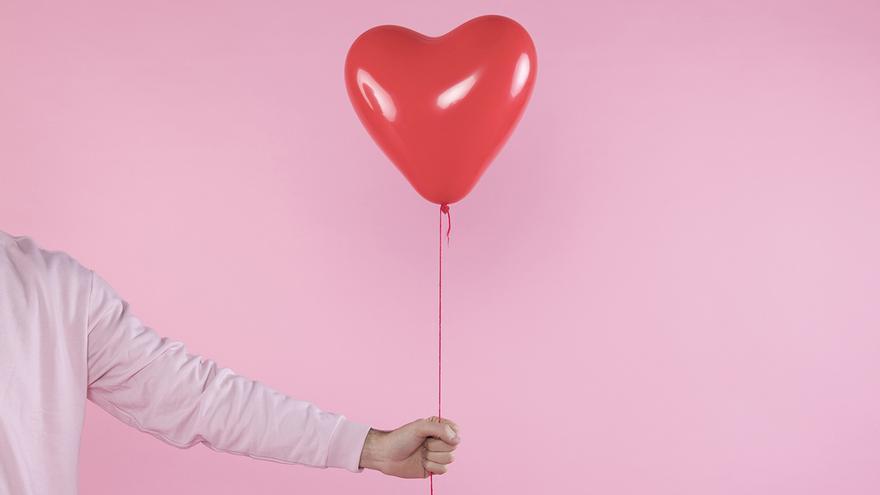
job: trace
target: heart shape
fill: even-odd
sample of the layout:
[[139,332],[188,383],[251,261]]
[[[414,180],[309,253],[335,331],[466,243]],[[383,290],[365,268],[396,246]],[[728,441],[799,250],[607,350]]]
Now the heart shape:
[[345,79],[348,94],[358,116],[370,135],[421,196],[434,203],[446,205],[459,201],[469,193],[503,145],[519,120],[532,92],[536,75],[536,56],[534,44],[526,30],[511,18],[495,15],[476,17],[441,37],[429,37],[401,26],[387,25],[372,28],[358,37],[349,49],[345,64]]

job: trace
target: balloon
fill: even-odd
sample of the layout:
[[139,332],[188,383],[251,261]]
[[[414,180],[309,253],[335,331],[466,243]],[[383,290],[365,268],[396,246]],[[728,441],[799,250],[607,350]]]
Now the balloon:
[[497,14],[474,18],[441,37],[429,37],[400,26],[388,25],[375,27],[361,34],[350,47],[345,64],[345,78],[348,95],[359,118],[371,136],[421,196],[434,203],[446,205],[459,201],[469,193],[516,126],[531,95],[536,75],[536,54],[534,45],[527,31],[514,20]]

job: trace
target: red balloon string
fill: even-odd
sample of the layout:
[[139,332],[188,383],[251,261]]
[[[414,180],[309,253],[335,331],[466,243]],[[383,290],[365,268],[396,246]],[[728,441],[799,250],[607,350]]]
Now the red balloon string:
[[[438,421],[442,419],[442,326],[442,292],[443,254],[442,243],[443,231],[442,226],[444,213],[447,217],[448,221],[447,233],[446,231],[447,244],[449,243],[451,228],[451,216],[449,212],[449,208],[447,204],[443,204],[440,208],[439,227],[439,254],[438,287],[438,415]],[[429,474],[430,482],[430,493],[433,495],[433,473]]]

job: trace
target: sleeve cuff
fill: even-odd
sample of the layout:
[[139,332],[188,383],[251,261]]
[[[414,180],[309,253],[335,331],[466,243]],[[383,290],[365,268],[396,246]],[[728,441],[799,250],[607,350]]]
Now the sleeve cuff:
[[326,463],[327,467],[342,468],[355,473],[360,473],[365,469],[359,466],[360,460],[366,437],[371,427],[367,425],[349,420],[343,416],[340,420],[330,440],[328,455]]

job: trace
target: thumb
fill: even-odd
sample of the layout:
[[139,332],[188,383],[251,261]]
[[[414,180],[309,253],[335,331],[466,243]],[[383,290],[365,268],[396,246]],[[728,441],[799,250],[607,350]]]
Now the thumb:
[[459,440],[457,433],[449,425],[426,419],[421,419],[416,422],[416,432],[423,437],[432,437],[440,439],[449,444],[456,444]]

